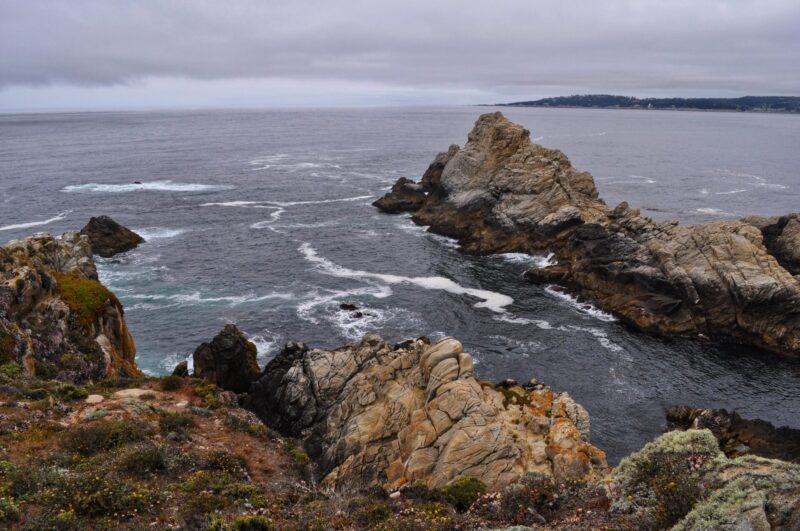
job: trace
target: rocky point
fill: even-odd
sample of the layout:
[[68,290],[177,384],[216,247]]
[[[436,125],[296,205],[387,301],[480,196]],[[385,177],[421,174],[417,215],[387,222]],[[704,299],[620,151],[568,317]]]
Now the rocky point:
[[[600,199],[591,174],[575,169],[563,153],[531,143],[529,131],[497,112],[480,116],[462,149],[455,146],[437,156],[419,184],[426,196],[412,217],[416,223],[429,226],[429,230],[458,239],[463,252],[479,254],[502,252],[553,253],[558,263],[528,272],[530,281],[562,284],[639,328],[663,334],[691,334],[733,339],[782,353],[800,354],[800,283],[797,277],[800,224],[796,215],[683,225],[673,221],[656,221],[623,203],[611,209]],[[397,211],[396,190],[375,204],[388,212]],[[412,185],[405,179],[402,189]]]

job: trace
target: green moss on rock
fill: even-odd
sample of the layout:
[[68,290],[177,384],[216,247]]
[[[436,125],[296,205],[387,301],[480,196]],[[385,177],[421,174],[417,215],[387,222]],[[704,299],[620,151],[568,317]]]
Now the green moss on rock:
[[119,302],[114,294],[106,288],[99,281],[84,278],[74,273],[54,273],[58,286],[58,293],[61,300],[67,304],[75,315],[77,324],[83,328],[90,328],[97,320],[109,301],[118,306]]

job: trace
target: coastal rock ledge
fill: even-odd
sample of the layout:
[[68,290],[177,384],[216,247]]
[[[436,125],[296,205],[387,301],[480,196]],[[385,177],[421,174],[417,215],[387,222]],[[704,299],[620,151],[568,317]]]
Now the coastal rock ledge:
[[457,340],[448,337],[432,345],[425,338],[392,347],[377,336],[367,336],[359,343],[330,351],[311,349],[302,344],[291,343],[267,365],[260,379],[252,385],[245,404],[269,426],[288,436],[300,438],[323,474],[322,485],[378,485],[392,490],[408,483],[440,488],[461,477],[477,477],[491,489],[499,489],[516,481],[527,472],[538,472],[559,482],[582,482],[600,478],[608,470],[604,453],[587,442],[589,431],[588,413],[565,393],[556,393],[539,384],[530,389],[511,383],[497,387],[475,378],[472,358]]
[[[531,143],[529,131],[496,112],[480,116],[463,149],[454,146],[436,157],[420,183],[413,220],[431,231],[458,239],[463,252],[478,254],[506,252],[553,253],[558,263],[528,272],[530,281],[562,284],[641,329],[664,334],[700,334],[710,337],[731,338],[778,352],[800,355],[800,275],[793,276],[798,270],[797,215],[681,225],[674,221],[656,221],[623,203],[611,209],[599,198],[592,175],[575,169],[563,153]],[[397,189],[375,204],[390,213],[398,210]],[[409,190],[414,181],[403,180],[402,190]],[[412,202],[404,202],[403,209],[411,209]]]

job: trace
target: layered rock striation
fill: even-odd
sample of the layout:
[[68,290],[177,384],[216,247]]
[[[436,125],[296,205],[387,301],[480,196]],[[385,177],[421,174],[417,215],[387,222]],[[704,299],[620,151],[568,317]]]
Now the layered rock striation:
[[41,377],[77,382],[113,377],[137,376],[141,374],[134,361],[136,349],[125,320],[122,306],[114,295],[99,282],[88,238],[75,232],[68,232],[58,238],[42,233],[26,239],[11,242],[0,249],[0,362],[17,361],[29,373]]
[[607,467],[604,453],[588,443],[589,421],[587,412],[565,393],[556,393],[541,385],[532,389],[513,384],[498,388],[475,378],[471,355],[463,351],[461,343],[449,337],[431,345],[425,340],[409,341],[392,347],[376,336],[367,336],[359,343],[330,351],[311,349],[301,344],[290,344],[268,364],[259,380],[253,384],[245,404],[271,427],[287,435],[301,438],[323,474],[323,484],[337,486],[346,484],[373,485],[395,488],[408,483],[440,488],[461,477],[477,477],[491,489],[499,489],[519,479],[525,472],[538,472],[561,482],[582,482],[602,475]]
[[430,226],[429,230],[458,239],[463,251],[476,254],[503,252],[553,252],[558,263],[528,272],[531,281],[563,284],[641,329],[664,334],[698,334],[739,340],[772,350],[796,355],[800,353],[800,283],[794,275],[800,266],[800,224],[796,215],[688,225],[649,219],[624,203],[612,209],[600,199],[591,174],[574,169],[564,153],[531,143],[528,130],[509,121],[499,112],[480,116],[463,149],[455,146],[437,156],[420,184],[426,198],[412,218],[416,223]]

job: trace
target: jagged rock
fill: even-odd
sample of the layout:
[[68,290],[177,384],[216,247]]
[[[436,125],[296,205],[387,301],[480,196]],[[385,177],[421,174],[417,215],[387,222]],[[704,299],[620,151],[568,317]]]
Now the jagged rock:
[[185,377],[189,376],[188,362],[187,360],[183,360],[177,364],[172,373],[173,376]]
[[357,311],[358,307],[354,304],[350,303],[341,303],[339,306],[340,309],[348,311]]
[[393,348],[376,336],[366,336],[360,343],[330,351],[310,350],[303,345],[290,344],[267,365],[260,379],[252,387],[245,404],[274,429],[288,436],[300,437],[324,474],[323,484],[336,485],[354,482],[395,488],[406,483],[420,483],[439,488],[462,476],[475,476],[492,488],[502,488],[529,471],[537,471],[563,481],[581,481],[603,473],[606,467],[605,454],[588,443],[575,422],[588,431],[588,424],[581,417],[586,413],[567,396],[545,388],[530,392],[518,385],[496,388],[474,378],[472,357],[463,351],[460,343],[450,337],[431,345],[424,341],[405,342]]
[[426,199],[413,216],[415,222],[429,226],[431,231],[458,239],[463,251],[478,254],[501,252],[553,252],[558,261],[553,265],[529,271],[530,281],[560,283],[644,330],[667,334],[701,334],[711,337],[731,337],[774,351],[800,354],[800,281],[791,274],[800,263],[800,223],[796,215],[748,221],[722,221],[682,226],[673,221],[654,221],[624,203],[611,210],[600,200],[591,175],[574,169],[563,153],[531,143],[527,129],[508,121],[500,112],[481,115],[462,150],[453,149],[438,178],[428,178]]
[[119,224],[111,218],[107,216],[91,217],[89,221],[79,232],[88,236],[93,253],[106,258],[132,249],[136,247],[141,243],[145,241],[142,237],[129,229]]
[[783,216],[767,218],[754,216],[741,220],[757,227],[762,233],[765,246],[781,265],[794,275],[800,275],[800,213],[794,213]]
[[250,384],[258,378],[260,373],[256,358],[257,352],[256,346],[246,338],[242,332],[233,324],[228,324],[223,329],[210,343],[202,343],[195,351],[193,355],[194,376],[215,384],[223,389],[237,393],[244,393],[250,388]]
[[68,232],[57,239],[44,232],[23,240],[10,242],[0,249],[0,359],[18,361],[28,373],[44,377],[77,382],[113,377],[132,377],[142,375],[134,362],[136,349],[125,320],[122,306],[114,295],[99,282],[88,238],[75,232]]
[[416,183],[412,180],[402,177],[396,181],[389,193],[375,201],[373,205],[385,212],[394,213],[414,211],[420,207],[425,201],[426,195],[421,185]]
[[735,412],[730,413],[724,409],[713,409],[693,408],[683,405],[670,407],[666,414],[670,429],[709,429],[717,439],[722,450],[729,458],[748,454],[794,462],[800,462],[800,430],[784,427],[777,428],[770,423],[759,419],[753,420],[743,419]]
[[718,447],[714,435],[707,429],[693,430],[668,432],[623,460],[610,476],[609,490],[615,500],[611,509],[613,513],[630,515],[629,521],[655,528],[670,527],[675,530],[687,530],[792,529],[800,520],[800,465],[752,456],[728,459]]

